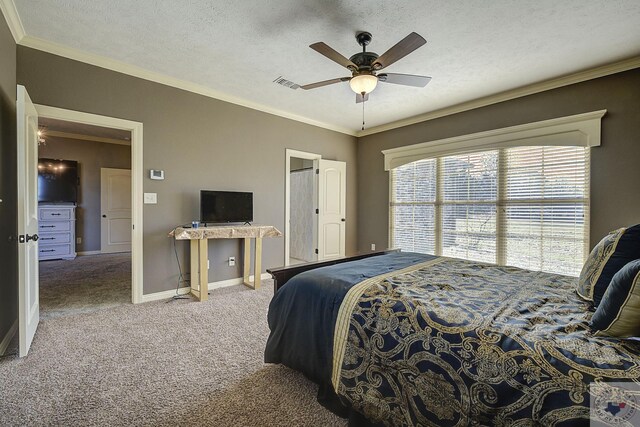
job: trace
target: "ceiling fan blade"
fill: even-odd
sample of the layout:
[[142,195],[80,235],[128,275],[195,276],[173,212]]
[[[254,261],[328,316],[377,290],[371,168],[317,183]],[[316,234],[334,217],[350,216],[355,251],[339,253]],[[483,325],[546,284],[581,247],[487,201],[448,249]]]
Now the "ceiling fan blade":
[[363,98],[362,94],[356,94],[356,103],[361,103],[369,100],[369,95],[370,94],[366,93]]
[[351,70],[356,70],[358,67],[354,63],[332,48],[322,42],[318,42],[310,45],[309,47],[315,50],[319,53],[330,59],[335,62]]
[[403,74],[393,73],[378,74],[378,79],[380,82],[396,84],[418,87],[424,87],[431,81],[431,77],[416,75]]
[[426,40],[421,36],[414,32],[413,32],[403,39],[379,57],[372,65],[375,70],[379,70],[388,66],[409,54],[423,45],[426,44]]
[[337,83],[348,81],[352,78],[350,77],[343,77],[341,78],[337,78],[318,82],[300,86],[301,89],[307,90],[316,88],[320,87]]

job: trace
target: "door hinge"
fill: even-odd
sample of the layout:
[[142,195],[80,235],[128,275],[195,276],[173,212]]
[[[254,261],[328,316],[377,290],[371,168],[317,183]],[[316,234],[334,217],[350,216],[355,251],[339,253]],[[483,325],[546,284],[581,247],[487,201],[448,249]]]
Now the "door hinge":
[[319,169],[316,169],[316,174],[319,174]]
[[315,254],[319,254],[319,250],[317,249],[315,249]]
[[319,210],[317,207],[315,210],[316,215],[317,214],[319,214]]

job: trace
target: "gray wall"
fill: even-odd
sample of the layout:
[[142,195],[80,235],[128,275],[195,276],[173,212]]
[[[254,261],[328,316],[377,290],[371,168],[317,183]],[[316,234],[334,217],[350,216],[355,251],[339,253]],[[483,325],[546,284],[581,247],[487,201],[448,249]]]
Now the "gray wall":
[[407,145],[537,121],[603,109],[609,110],[602,120],[602,146],[593,148],[591,154],[591,246],[595,245],[608,232],[618,227],[640,223],[640,91],[640,68],[625,72],[548,91],[416,124],[360,138],[358,144],[358,241],[360,250],[365,250],[373,243],[382,248],[388,245],[388,173],[384,171],[382,150]]
[[1,342],[17,317],[17,246],[16,241],[17,225],[16,150],[16,112],[15,108],[16,92],[16,44],[2,15],[0,12],[0,200],[0,252],[0,340]]
[[293,157],[291,157],[290,160],[290,169],[291,171],[295,171],[299,170],[313,167],[313,160],[309,159],[305,159]]
[[131,146],[64,138],[56,138],[46,137],[46,144],[39,146],[39,157],[72,160],[78,161],[80,181],[79,189],[78,206],[76,210],[76,237],[82,237],[82,242],[76,245],[77,252],[88,251],[99,251],[101,247],[101,168],[110,168],[131,169]]
[[[346,251],[352,254],[356,248],[356,138],[349,136],[133,77],[20,46],[17,55],[18,81],[26,86],[35,103],[138,121],[144,123],[144,192],[158,192],[158,205],[144,205],[144,294],[171,289],[176,286],[178,273],[171,242],[167,235],[174,227],[199,217],[199,189],[250,191],[254,192],[254,218],[256,223],[270,224],[284,230],[284,185],[286,148],[319,153],[325,158],[347,162],[347,228]],[[241,266],[228,267],[225,262],[230,255],[241,259],[241,243],[237,240],[211,241],[210,254],[211,266],[210,281],[241,277]],[[265,239],[263,246],[263,267],[284,265],[284,238]],[[153,181],[148,178],[148,169],[165,169],[165,181]],[[181,260],[186,264],[188,252],[186,242],[177,242]]]

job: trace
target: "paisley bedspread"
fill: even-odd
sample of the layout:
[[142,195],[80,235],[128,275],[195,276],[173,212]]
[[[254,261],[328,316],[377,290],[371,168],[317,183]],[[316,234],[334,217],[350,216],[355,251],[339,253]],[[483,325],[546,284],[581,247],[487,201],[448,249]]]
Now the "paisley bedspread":
[[575,278],[453,259],[439,258],[365,280],[349,290],[340,307],[334,333],[332,382],[340,399],[374,421],[393,426],[426,425],[589,425],[589,383],[608,381],[640,381],[640,342],[596,337],[589,332],[588,322],[592,314],[575,293]]

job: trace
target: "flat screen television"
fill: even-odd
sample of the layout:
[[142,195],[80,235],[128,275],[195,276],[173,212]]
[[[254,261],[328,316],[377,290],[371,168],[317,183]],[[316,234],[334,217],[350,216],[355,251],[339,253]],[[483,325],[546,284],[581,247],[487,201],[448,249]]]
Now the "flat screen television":
[[38,159],[38,201],[55,203],[66,202],[77,203],[78,199],[78,165],[77,161],[43,158]]
[[253,221],[253,193],[249,192],[238,192],[201,190],[200,195],[200,222],[205,223],[241,223]]

